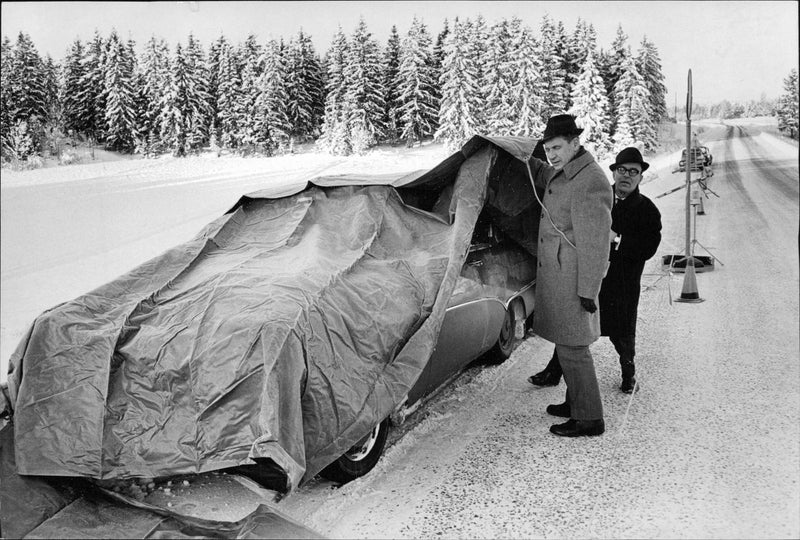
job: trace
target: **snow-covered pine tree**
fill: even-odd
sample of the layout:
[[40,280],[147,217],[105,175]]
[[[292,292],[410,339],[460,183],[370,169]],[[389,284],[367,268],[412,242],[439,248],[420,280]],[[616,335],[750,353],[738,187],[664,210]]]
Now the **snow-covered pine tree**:
[[541,64],[536,52],[539,46],[534,37],[530,28],[522,23],[518,18],[513,18],[510,26],[512,40],[511,45],[515,76],[511,92],[514,99],[514,112],[512,116],[516,121],[513,133],[518,136],[540,137],[544,129],[544,123],[541,115],[543,110],[541,80]]
[[572,99],[573,106],[568,112],[576,116],[576,123],[583,128],[582,141],[589,151],[598,159],[603,159],[610,149],[609,120],[607,115],[608,103],[603,80],[599,73],[594,60],[594,49],[589,49],[586,56],[579,76],[573,88]]
[[469,138],[477,133],[476,112],[482,104],[477,101],[479,94],[478,90],[477,59],[470,55],[470,29],[467,22],[460,22],[456,17],[451,31],[445,39],[443,47],[444,55],[439,85],[443,89],[439,112],[440,125],[434,136],[436,140],[444,143],[447,150],[452,152],[461,147]]
[[105,49],[104,40],[96,30],[92,41],[87,44],[83,61],[83,71],[78,94],[76,99],[78,106],[80,125],[79,131],[95,142],[100,142],[104,141],[105,111],[106,107],[105,98],[105,86],[104,82],[105,76]]
[[320,121],[324,113],[324,96],[323,79],[320,60],[311,41],[310,36],[301,29],[296,37],[292,38],[285,50],[286,78],[287,95],[289,100],[287,110],[291,126],[291,137],[301,141],[317,136]]
[[210,117],[209,124],[209,130],[214,132],[217,142],[219,139],[216,132],[219,126],[217,105],[219,93],[218,93],[220,66],[220,52],[222,48],[228,46],[227,41],[223,34],[218,39],[212,43],[209,49],[206,66],[207,79],[206,84],[209,96],[208,107]]
[[617,128],[614,135],[615,150],[619,151],[626,146],[636,143],[643,145],[644,149],[653,149],[656,144],[656,130],[651,118],[649,93],[643,79],[637,69],[632,55],[629,53],[623,64],[619,80],[615,86],[615,101],[617,105]]
[[349,58],[347,39],[340,26],[333,37],[330,49],[328,50],[326,66],[327,70],[325,109],[321,135],[317,142],[321,148],[333,155],[349,155],[352,151],[349,136],[345,95],[347,90],[345,75],[345,69]]
[[781,131],[785,133],[791,138],[798,139],[798,107],[799,103],[798,94],[798,72],[796,68],[791,70],[789,74],[784,80],[784,93],[779,97],[777,108],[778,126]]
[[557,114],[562,114],[566,108],[566,100],[565,91],[566,83],[565,78],[566,74],[563,68],[563,59],[559,50],[560,44],[556,26],[547,14],[542,18],[538,55],[541,60],[542,67],[541,72],[541,86],[543,107],[541,114],[545,121],[550,117]]
[[240,144],[239,108],[241,87],[238,61],[233,47],[226,42],[221,42],[218,52],[217,65],[218,69],[217,78],[217,96],[216,107],[217,115],[216,119],[217,123],[216,134],[219,146],[225,149],[237,149]]
[[171,72],[170,83],[163,98],[161,110],[161,139],[167,148],[172,151],[174,155],[180,157],[186,155],[188,143],[187,134],[191,118],[191,114],[188,97],[190,83],[186,58],[182,46],[177,43],[174,57],[171,63]]
[[210,99],[207,86],[208,76],[206,70],[206,59],[200,43],[191,32],[188,37],[185,53],[188,80],[187,99],[189,110],[189,123],[187,127],[187,149],[197,152],[207,144],[209,139],[209,126],[211,122],[211,111],[209,103]]
[[[478,14],[474,21],[468,18],[464,22],[464,28],[465,32],[469,37],[468,39],[469,45],[465,52],[468,56],[472,58],[478,68],[475,74],[478,87],[478,94],[473,98],[482,103],[488,98],[488,93],[486,88],[482,86],[482,82],[485,78],[484,69],[481,59],[485,58],[489,44],[489,32],[486,21],[482,14]],[[481,107],[473,113],[478,126],[486,126],[487,118],[489,111],[485,107]]]
[[133,65],[126,46],[120,39],[116,31],[112,30],[106,44],[105,69],[104,87],[106,99],[105,118],[105,144],[108,149],[124,152],[130,152],[134,149],[135,141],[135,95],[132,83],[133,74],[132,69]]
[[139,143],[143,154],[147,157],[154,157],[162,151],[162,147],[160,139],[161,127],[161,109],[170,81],[169,49],[165,41],[152,36],[145,45],[139,68],[141,85],[139,92],[142,102],[143,111],[137,118],[138,126],[137,131],[140,139]]
[[645,84],[650,94],[650,103],[652,114],[652,123],[657,124],[667,118],[666,92],[659,54],[655,45],[644,36],[639,49],[636,60],[636,65],[645,82]]
[[[433,47],[433,52],[431,60],[432,72],[433,79],[437,81],[441,78],[444,55],[444,42],[450,31],[448,19],[444,20],[443,28],[438,34]],[[439,103],[441,98],[441,90],[438,84],[433,86],[433,95],[436,103]]]
[[569,41],[563,21],[559,21],[555,24],[554,37],[554,44],[556,53],[561,59],[561,76],[563,77],[564,83],[560,90],[560,99],[564,104],[564,111],[570,107],[570,100],[572,85],[572,81],[568,78],[569,58]]
[[11,84],[11,67],[13,56],[13,50],[10,39],[6,36],[3,36],[0,57],[0,143],[3,149],[1,154],[4,160],[6,157],[6,144],[11,132],[12,121],[12,99],[9,91]]
[[373,145],[383,136],[384,125],[382,119],[385,107],[384,90],[382,79],[380,51],[377,41],[372,37],[363,18],[361,18],[353,34],[347,53],[347,59],[344,69],[344,78],[346,86],[345,96],[348,127],[352,151],[359,154]]
[[9,75],[9,87],[3,88],[3,92],[8,94],[11,120],[16,124],[20,121],[26,122],[24,126],[18,125],[22,138],[30,137],[33,142],[33,154],[41,151],[49,109],[47,90],[47,78],[45,66],[32,41],[26,33],[20,32],[11,54],[11,67]]
[[482,127],[488,134],[503,135],[511,135],[516,121],[512,116],[514,114],[513,99],[511,92],[511,87],[514,83],[513,79],[511,53],[511,38],[507,19],[501,19],[490,27],[488,46],[481,61],[483,68],[480,86],[485,92],[485,114]]
[[405,140],[407,147],[435,134],[438,115],[438,106],[432,91],[435,82],[432,77],[431,60],[431,38],[424,23],[415,16],[407,35],[403,40],[401,48],[401,61],[398,75],[400,92],[400,114],[401,138]]
[[268,155],[285,151],[288,147],[290,125],[286,108],[288,99],[284,81],[286,76],[279,44],[275,40],[271,40],[266,43],[262,56],[263,71],[257,82],[258,90],[258,95],[256,103],[256,118],[258,130],[258,140],[264,147]]
[[238,104],[238,111],[242,145],[242,152],[251,153],[257,151],[261,145],[258,132],[256,106],[259,91],[258,81],[263,71],[262,61],[263,49],[257,42],[255,36],[251,34],[239,48],[237,54],[240,64],[241,83],[240,94],[240,100]]
[[383,81],[385,92],[385,113],[384,120],[386,139],[392,142],[396,141],[399,135],[399,112],[398,114],[400,92],[398,76],[400,61],[400,52],[401,44],[399,34],[395,25],[392,26],[384,54]]
[[604,81],[610,104],[610,110],[609,112],[612,124],[612,132],[616,130],[616,122],[619,117],[618,105],[616,101],[616,94],[615,90],[616,84],[624,70],[623,67],[630,55],[630,48],[628,44],[628,36],[623,30],[621,24],[617,27],[617,33],[609,51],[605,53],[599,58],[597,63]]

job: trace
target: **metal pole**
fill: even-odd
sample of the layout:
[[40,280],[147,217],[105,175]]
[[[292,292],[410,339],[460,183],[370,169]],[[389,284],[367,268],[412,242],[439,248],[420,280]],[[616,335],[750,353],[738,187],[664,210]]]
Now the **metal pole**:
[[686,183],[686,189],[685,204],[686,208],[685,221],[686,230],[685,233],[685,254],[687,258],[687,264],[694,266],[694,262],[693,255],[690,250],[690,234],[691,222],[690,218],[691,176],[691,120],[692,98],[692,78],[691,69],[688,70],[688,82],[686,112],[686,155],[685,159]]

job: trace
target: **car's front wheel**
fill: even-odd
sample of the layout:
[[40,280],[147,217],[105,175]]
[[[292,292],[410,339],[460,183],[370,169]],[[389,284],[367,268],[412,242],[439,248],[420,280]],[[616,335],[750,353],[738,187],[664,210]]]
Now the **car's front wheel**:
[[387,438],[389,426],[388,418],[379,424],[368,434],[358,442],[347,452],[320,472],[323,477],[336,482],[345,483],[365,475],[375,467],[383,452]]

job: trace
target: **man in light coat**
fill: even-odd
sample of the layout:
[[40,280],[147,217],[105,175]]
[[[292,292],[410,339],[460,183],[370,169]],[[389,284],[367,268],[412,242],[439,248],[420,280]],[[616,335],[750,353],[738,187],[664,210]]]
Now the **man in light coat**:
[[569,419],[566,423],[552,425],[549,431],[560,436],[601,435],[604,431],[603,408],[592,356],[588,347],[600,336],[600,321],[597,306],[599,291],[608,266],[608,250],[611,225],[612,189],[604,173],[591,154],[580,145],[579,136],[581,132],[572,115],[555,115],[548,120],[542,141],[549,164],[535,157],[530,160],[531,172],[535,185],[544,189],[538,239],[538,261],[533,332],[554,343],[567,385],[566,403],[547,406],[547,413]]

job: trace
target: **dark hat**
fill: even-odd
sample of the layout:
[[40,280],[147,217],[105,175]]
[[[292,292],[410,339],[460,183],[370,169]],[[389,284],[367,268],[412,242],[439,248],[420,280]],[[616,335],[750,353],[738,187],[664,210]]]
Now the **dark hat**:
[[575,122],[575,118],[573,115],[565,114],[550,116],[541,139],[543,142],[553,138],[561,136],[565,137],[576,136],[583,132],[583,128],[578,128]]
[[642,172],[646,171],[649,167],[648,163],[644,161],[640,151],[634,147],[625,148],[617,154],[615,162],[608,167],[613,171],[620,165],[626,163],[639,163],[642,167]]

